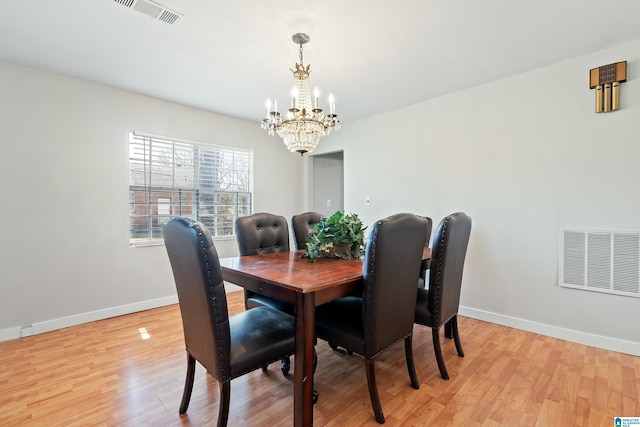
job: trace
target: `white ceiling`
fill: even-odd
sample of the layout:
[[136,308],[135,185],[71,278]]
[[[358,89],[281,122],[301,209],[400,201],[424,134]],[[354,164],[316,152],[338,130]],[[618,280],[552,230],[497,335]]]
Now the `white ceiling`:
[[[290,69],[298,59],[298,47],[290,38],[295,32],[306,32],[312,39],[304,48],[304,62],[311,65],[311,85],[320,87],[322,99],[332,92],[336,98],[337,111],[343,124],[352,121],[632,41],[640,40],[640,0],[542,0],[534,1],[500,0],[319,0],[315,2],[299,0],[157,0],[162,6],[185,15],[172,26],[112,0],[4,0],[0,6],[0,59],[23,64],[257,122],[263,117],[265,98],[278,99],[281,109],[287,105],[292,82]],[[582,76],[588,86],[588,69]],[[629,58],[610,58],[613,63]]]

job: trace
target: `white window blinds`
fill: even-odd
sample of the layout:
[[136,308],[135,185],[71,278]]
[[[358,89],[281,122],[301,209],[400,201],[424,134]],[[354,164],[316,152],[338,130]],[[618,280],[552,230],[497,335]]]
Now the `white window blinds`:
[[234,235],[234,224],[237,217],[251,214],[252,200],[252,152],[248,150],[204,144],[137,132],[131,132],[129,143],[130,245],[135,246],[162,243],[162,225],[174,216],[188,216],[196,219],[206,225],[213,237]]

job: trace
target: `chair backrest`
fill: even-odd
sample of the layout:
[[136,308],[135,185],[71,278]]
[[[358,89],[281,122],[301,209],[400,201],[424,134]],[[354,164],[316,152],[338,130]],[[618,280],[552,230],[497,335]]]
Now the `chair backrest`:
[[434,236],[430,267],[429,292],[429,310],[432,314],[435,325],[432,327],[439,327],[457,314],[459,305],[464,264],[471,230],[471,218],[463,212],[457,212],[443,218],[439,224]]
[[239,250],[241,256],[256,255],[265,253],[288,252],[290,249],[288,224],[285,217],[267,213],[257,213],[255,214],[238,218],[235,224],[236,234]]
[[423,217],[427,222],[427,228],[425,234],[425,238],[424,247],[430,247],[431,243],[431,237],[433,222],[432,218],[428,217]]
[[220,381],[224,381],[230,377],[230,339],[229,318],[222,274],[216,249],[209,233],[204,225],[193,219],[184,217],[177,217],[170,220],[163,228],[164,241],[174,276],[182,319],[186,350]]
[[365,252],[363,300],[363,323],[365,339],[365,357],[371,357],[412,333],[416,300],[417,282],[420,271],[427,221],[422,217],[411,214],[398,214],[378,221],[373,225]]
[[306,240],[309,232],[315,225],[319,223],[323,215],[317,212],[305,212],[305,213],[294,215],[291,220],[294,240],[295,240],[297,250],[306,249]]

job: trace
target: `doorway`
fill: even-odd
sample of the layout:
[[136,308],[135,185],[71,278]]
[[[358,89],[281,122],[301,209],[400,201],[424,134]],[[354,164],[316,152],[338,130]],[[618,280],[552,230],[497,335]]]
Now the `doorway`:
[[344,168],[343,151],[338,152],[329,153],[312,156],[312,197],[311,210],[322,214],[328,216],[339,210],[344,210]]

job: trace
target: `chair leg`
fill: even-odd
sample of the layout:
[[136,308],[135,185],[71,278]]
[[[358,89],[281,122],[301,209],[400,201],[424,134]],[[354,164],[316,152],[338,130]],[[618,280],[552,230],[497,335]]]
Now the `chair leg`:
[[286,356],[281,359],[281,370],[283,375],[286,376],[289,374],[290,368],[290,357],[288,356]]
[[377,386],[375,377],[374,360],[366,358],[365,363],[368,386],[371,401],[375,416],[377,422],[381,424],[385,423],[385,418],[382,409],[377,389]]
[[226,427],[228,420],[230,405],[230,380],[223,383],[219,383],[220,396],[218,417],[217,427]]
[[458,326],[457,321],[457,316],[454,316],[450,321],[454,340],[457,352],[459,356],[460,357],[464,357],[464,354],[460,339]]
[[[340,351],[337,345],[333,342],[329,341],[328,343],[331,349],[335,351]],[[345,352],[350,356],[354,354],[353,353],[351,350],[345,348]]]
[[[289,374],[290,370],[290,360],[289,356],[286,356],[281,358],[281,365],[280,369],[283,375],[286,376]],[[261,368],[263,372],[267,372],[268,370],[268,364],[266,364],[261,366]]]
[[432,337],[434,348],[434,350],[437,362],[442,378],[449,381],[449,376],[446,368],[442,353],[439,336],[439,328],[432,328]]
[[412,337],[411,335],[405,338],[405,354],[407,365],[409,375],[412,387],[415,389],[419,389],[420,385],[418,380],[413,357],[412,346]]
[[194,382],[195,370],[195,364],[196,360],[191,354],[187,354],[187,370],[184,390],[182,399],[181,404],[179,409],[179,413],[182,414],[186,413],[190,400]]
[[445,338],[450,339],[452,339],[452,319],[449,320],[449,321],[445,323],[444,328],[444,334]]
[[[315,348],[314,346],[313,353],[313,370],[314,376],[316,371],[318,358],[317,357],[317,353]],[[314,387],[313,392],[312,401],[314,404],[318,402],[319,397],[319,393]]]
[[317,352],[315,346],[313,348],[313,370],[314,374],[315,374],[317,366],[318,361]]

